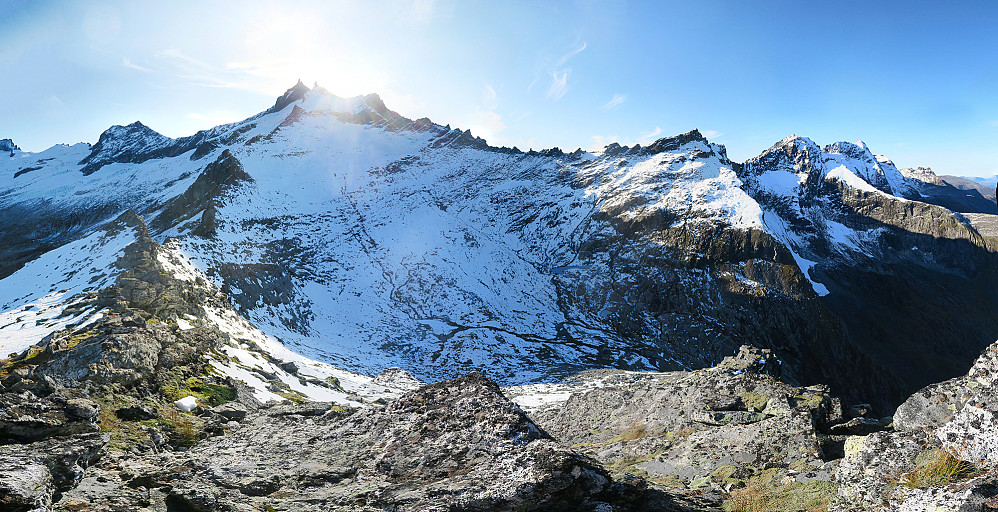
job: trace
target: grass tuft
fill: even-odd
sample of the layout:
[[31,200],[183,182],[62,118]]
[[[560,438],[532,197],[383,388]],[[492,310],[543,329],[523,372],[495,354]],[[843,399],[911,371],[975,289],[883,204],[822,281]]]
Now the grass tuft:
[[831,482],[815,480],[804,483],[793,482],[788,484],[765,483],[759,480],[750,479],[745,487],[731,491],[729,499],[724,502],[723,509],[729,512],[827,512],[831,499],[836,495],[837,485]]
[[646,425],[643,423],[638,423],[627,428],[620,434],[606,441],[607,444],[620,442],[631,441],[649,436]]
[[947,485],[971,478],[981,473],[980,469],[974,464],[961,460],[948,451],[941,449],[932,449],[919,455],[916,459],[914,469],[907,473],[901,475],[897,480],[897,484],[910,488],[921,488]]

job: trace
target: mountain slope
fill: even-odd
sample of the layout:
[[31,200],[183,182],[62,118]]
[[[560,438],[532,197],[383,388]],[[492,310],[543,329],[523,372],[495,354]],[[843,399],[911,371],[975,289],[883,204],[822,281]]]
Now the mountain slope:
[[[5,224],[0,309],[5,350],[22,350],[47,332],[87,320],[80,315],[59,317],[76,294],[95,292],[114,278],[107,266],[129,240],[107,239],[105,225],[129,208],[148,220],[151,238],[169,244],[215,283],[247,320],[297,353],[368,375],[399,365],[430,381],[481,369],[506,384],[551,380],[591,367],[671,370],[709,366],[746,343],[772,348],[782,360],[790,383],[826,382],[890,408],[919,386],[956,375],[998,332],[990,313],[996,307],[993,242],[981,236],[963,216],[923,202],[926,183],[908,176],[862,144],[838,143],[821,148],[807,139],[790,137],[745,164],[730,162],[723,148],[694,131],[641,147],[608,146],[601,152],[523,151],[493,147],[465,131],[399,116],[374,95],[345,99],[298,84],[259,116],[180,139],[167,139],[139,123],[107,130],[95,146],[78,145],[0,159],[0,218]],[[24,306],[45,310],[30,330]]]

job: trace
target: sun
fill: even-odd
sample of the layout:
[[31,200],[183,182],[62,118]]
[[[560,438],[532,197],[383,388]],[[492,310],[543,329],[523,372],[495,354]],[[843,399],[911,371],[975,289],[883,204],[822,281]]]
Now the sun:
[[245,14],[245,18],[239,21],[243,43],[238,52],[239,58],[226,63],[227,71],[255,84],[257,89],[270,95],[281,93],[300,79],[307,85],[318,84],[336,96],[347,97],[383,91],[389,86],[389,75],[377,66],[377,57],[351,39],[349,27],[340,26],[350,18],[343,16],[335,16],[321,7],[281,5],[263,5]]

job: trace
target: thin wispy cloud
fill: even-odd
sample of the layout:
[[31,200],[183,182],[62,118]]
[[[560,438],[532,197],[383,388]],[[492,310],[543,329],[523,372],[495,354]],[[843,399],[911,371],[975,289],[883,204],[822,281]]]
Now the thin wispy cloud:
[[[549,99],[559,100],[566,94],[568,87],[568,79],[572,69],[564,67],[567,62],[586,49],[587,43],[583,42],[580,46],[571,50],[560,57],[553,65],[547,66],[542,66],[540,69],[547,67],[547,73],[551,78],[551,82],[545,96]],[[538,80],[536,77],[526,89],[529,94]]]
[[993,127],[998,127],[998,120],[993,120],[988,124]]
[[57,95],[52,95],[39,102],[44,108],[53,109],[59,109],[64,107],[64,103]]
[[525,93],[529,94],[531,93],[534,86],[539,81],[539,77],[535,77],[528,86]]
[[709,139],[715,139],[720,137],[724,135],[723,133],[715,130],[704,130],[700,132],[703,136]]
[[656,128],[652,131],[639,137],[637,141],[644,141],[649,140],[658,136],[662,133],[662,129],[656,125]]
[[250,88],[241,80],[233,80],[232,73],[228,73],[231,69],[222,70],[202,60],[189,56],[177,49],[167,49],[154,54],[155,58],[164,62],[164,69],[174,74],[178,78],[185,81],[194,86],[214,88]]
[[579,54],[586,49],[587,43],[584,41],[580,47],[569,52],[564,55],[557,61],[556,66],[562,66],[569,60]]
[[123,60],[123,66],[130,69],[136,70],[147,73],[150,73],[152,70],[135,64],[130,61],[126,56]]
[[497,106],[497,94],[492,84],[488,83],[482,88],[481,95],[481,100],[486,109],[490,110],[494,110]]
[[205,62],[185,54],[178,49],[167,49],[156,53],[154,57],[167,60],[178,61],[204,69],[210,69],[214,67]]
[[604,111],[609,111],[614,109],[618,107],[626,101],[626,96],[622,94],[615,94],[608,102],[603,105],[600,109]]
[[566,69],[562,70],[556,70],[549,73],[553,79],[546,95],[547,98],[558,100],[562,98],[567,91],[567,83],[568,77],[571,73],[571,69]]

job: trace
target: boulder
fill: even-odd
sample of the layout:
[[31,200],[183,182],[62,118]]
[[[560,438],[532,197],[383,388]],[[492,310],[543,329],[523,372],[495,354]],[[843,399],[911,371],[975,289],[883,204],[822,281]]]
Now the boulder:
[[[165,493],[165,507],[179,510],[268,509],[295,511],[457,510],[474,511],[548,510],[557,511],[594,510],[630,511],[650,502],[663,505],[649,510],[670,510],[669,500],[646,492],[641,483],[616,482],[595,460],[562,447],[503,395],[497,384],[480,374],[474,373],[407,392],[385,406],[351,410],[330,409],[330,404],[269,405],[243,419],[239,427],[223,436],[205,439],[187,451],[146,454],[118,462],[122,467],[116,491],[103,491],[103,498],[126,509],[143,507],[141,489]],[[222,416],[228,410],[222,405],[212,410]]]
[[210,409],[210,411],[223,417],[228,421],[242,421],[246,416],[249,408],[237,402],[227,402],[227,403],[216,406]]

